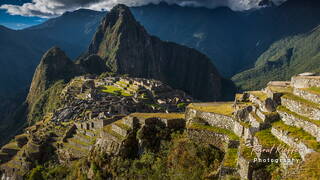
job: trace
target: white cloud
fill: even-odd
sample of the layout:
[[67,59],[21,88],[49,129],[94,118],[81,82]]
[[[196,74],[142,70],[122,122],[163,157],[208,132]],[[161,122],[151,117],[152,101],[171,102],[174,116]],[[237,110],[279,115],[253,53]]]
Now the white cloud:
[[[0,9],[5,9],[9,13],[13,15],[33,16],[46,17],[52,17],[60,15],[67,11],[72,11],[76,10],[80,8],[84,8],[101,11],[102,10],[108,10],[117,4],[121,3],[130,6],[138,6],[145,5],[151,3],[157,4],[162,1],[164,1],[170,4],[178,4],[182,6],[192,6],[201,7],[214,8],[222,6],[231,8],[232,10],[239,11],[253,9],[259,7],[259,2],[262,0],[32,0],[32,3],[26,3],[20,6],[18,5],[4,5],[0,6]],[[282,3],[287,0],[271,0],[278,5]]]

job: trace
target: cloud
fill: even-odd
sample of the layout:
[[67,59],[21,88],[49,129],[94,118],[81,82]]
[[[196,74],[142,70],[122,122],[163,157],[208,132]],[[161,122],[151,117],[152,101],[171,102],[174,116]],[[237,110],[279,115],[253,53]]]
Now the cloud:
[[[67,11],[73,11],[78,9],[83,8],[101,11],[102,10],[108,10],[117,4],[121,3],[130,6],[139,6],[148,4],[152,3],[157,4],[164,1],[170,4],[177,4],[183,6],[190,6],[201,7],[214,8],[222,6],[231,8],[232,10],[239,11],[247,10],[252,9],[259,8],[259,4],[261,0],[32,0],[32,2],[21,5],[11,5],[5,4],[0,6],[0,9],[5,9],[9,14],[16,15],[28,16],[49,17],[53,17],[58,16],[62,14]],[[278,5],[282,3],[287,0],[270,0]]]

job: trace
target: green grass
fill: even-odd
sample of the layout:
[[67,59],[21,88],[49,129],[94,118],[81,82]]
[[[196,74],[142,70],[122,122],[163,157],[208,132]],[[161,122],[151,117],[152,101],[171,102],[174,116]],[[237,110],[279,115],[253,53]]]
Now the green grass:
[[250,91],[249,93],[256,97],[258,97],[261,101],[265,101],[268,97],[267,94],[261,91]]
[[104,131],[109,134],[115,137],[119,140],[123,140],[126,138],[117,133],[112,130],[112,126],[110,125],[108,125],[104,127],[103,130]]
[[271,148],[275,145],[278,146],[283,145],[281,146],[286,146],[286,144],[279,140],[273,135],[272,135],[270,127],[269,129],[263,130],[256,133],[255,136],[258,140],[259,142],[263,147],[264,148]]
[[257,157],[256,154],[251,147],[246,146],[242,144],[240,147],[240,155],[246,159],[247,160],[252,160]]
[[304,89],[305,90],[312,93],[319,95],[320,95],[320,87],[313,87]]
[[239,122],[240,124],[241,125],[246,128],[250,128],[251,126],[252,125],[248,122],[239,121],[241,122]]
[[75,138],[70,138],[72,139],[68,139],[68,140],[73,142],[77,144],[79,144],[85,146],[91,146],[92,144],[93,143],[88,143],[77,139]]
[[80,152],[84,153],[88,153],[89,152],[85,149],[77,147],[68,143],[64,143],[63,146],[69,149],[73,149]]
[[236,168],[237,164],[237,157],[238,149],[236,148],[229,148],[226,153],[223,163],[223,166],[228,167]]
[[123,129],[127,130],[127,131],[131,130],[131,127],[125,124],[124,124],[122,120],[118,120],[120,121],[115,122],[116,125]]
[[302,103],[310,107],[316,108],[320,108],[320,105],[304,99],[294,95],[290,93],[291,94],[285,94],[283,97],[283,98],[288,99]]
[[254,118],[254,120],[255,118],[257,122],[262,123],[263,123],[263,120],[258,116],[257,115],[255,112],[251,112],[251,114]]
[[188,106],[188,108],[191,108],[199,111],[206,112],[214,113],[223,115],[231,117],[233,116],[234,109],[233,106],[233,102],[228,102],[224,103],[193,103]]
[[320,152],[320,142],[317,142],[316,138],[312,136],[306,132],[301,128],[298,128],[293,126],[289,126],[285,124],[281,121],[280,121],[272,124],[272,125],[275,129],[284,131],[288,132],[288,136],[292,137],[294,139],[298,139],[305,144],[310,148],[316,150],[314,151]]
[[230,131],[226,129],[219,128],[211,126],[199,124],[197,123],[193,123],[187,127],[190,129],[193,129],[204,130],[213,132],[227,135],[231,140],[239,140],[239,137],[237,135]]
[[118,95],[117,91],[118,92],[120,92],[120,95],[123,96],[133,96],[130,94],[125,92],[124,90],[114,86],[104,86],[105,89],[102,90],[102,92],[106,93],[115,94],[113,95]]
[[172,119],[183,119],[185,118],[185,114],[179,113],[134,113],[129,115],[134,117],[147,119],[150,118],[155,118]]
[[20,150],[20,149],[17,144],[16,142],[12,142],[10,143],[5,145],[3,148],[7,149]]
[[279,111],[281,111],[294,116],[295,117],[300,119],[314,124],[320,127],[320,121],[309,119],[308,117],[302,116],[296,113],[291,111],[285,107],[283,106],[278,106],[277,109]]
[[293,92],[293,88],[291,87],[286,87],[272,86],[268,86],[268,87],[272,92],[283,93],[292,93]]

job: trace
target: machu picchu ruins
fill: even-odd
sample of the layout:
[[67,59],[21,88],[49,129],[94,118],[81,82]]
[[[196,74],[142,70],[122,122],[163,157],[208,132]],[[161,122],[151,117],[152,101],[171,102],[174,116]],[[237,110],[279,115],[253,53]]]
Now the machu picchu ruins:
[[[308,37],[320,29],[307,24],[303,29],[299,17],[309,13],[313,0],[307,2],[309,7],[304,11],[299,11],[300,0],[290,0],[289,4],[274,0],[242,1],[200,2],[194,1],[160,2],[140,7],[139,2],[132,2],[137,8],[114,2],[69,2],[73,9],[82,3],[88,9],[79,9],[75,12],[64,12],[63,2],[50,2],[62,9],[57,13],[49,13],[54,19],[48,19],[42,26],[26,29],[31,40],[44,46],[32,50],[32,58],[38,58],[33,68],[28,62],[17,73],[33,69],[33,79],[26,77],[11,83],[16,78],[6,77],[3,84],[13,87],[1,89],[5,93],[14,87],[20,90],[5,97],[6,93],[0,95],[0,180],[142,180],[301,180],[318,180],[320,175],[320,71],[318,62],[320,46],[305,44],[305,38],[317,40],[318,36]],[[44,39],[33,39],[33,31],[40,30],[43,37],[48,27],[51,35]],[[76,34],[59,41],[45,44],[55,38],[55,30],[64,35]],[[68,32],[55,25],[61,23],[60,17],[68,21]],[[281,8],[288,8],[294,19],[286,17]],[[233,3],[241,3],[243,10],[232,9]],[[111,9],[99,9],[101,5],[116,5]],[[31,5],[39,2],[35,0],[22,7],[33,9]],[[282,32],[284,28],[279,22],[293,30],[287,33]],[[202,24],[200,20],[212,20],[212,25]],[[299,35],[305,29],[313,28],[309,34]],[[12,8],[16,5],[8,6],[0,4],[0,9]],[[158,23],[167,25],[172,32],[168,33],[168,27],[157,27]],[[222,34],[240,30],[225,38]],[[161,18],[150,16],[156,10]],[[9,38],[21,30],[16,30],[9,33]],[[297,62],[297,57],[312,63]],[[48,18],[46,13],[40,12],[39,16]],[[91,8],[107,12],[91,12]],[[0,34],[9,31],[0,27]],[[259,26],[259,32],[254,34],[255,26]],[[199,12],[195,20],[191,13]],[[5,36],[5,42],[10,45],[10,39]],[[312,54],[300,50],[312,49]],[[289,34],[295,40],[285,39]],[[200,6],[211,3],[210,8]],[[183,22],[177,15],[186,17]],[[21,44],[12,42],[19,49]],[[317,16],[306,23],[316,21]],[[180,22],[173,24],[171,18]],[[271,21],[272,27],[265,27]],[[229,24],[230,20],[239,25]],[[271,44],[277,40],[280,44]],[[29,82],[20,85],[24,80]],[[75,44],[74,36],[78,37]],[[43,8],[53,8],[49,5]],[[80,33],[75,30],[82,29]]]
[[[1,168],[4,173],[4,179],[14,176],[18,179],[35,166],[34,158],[46,161],[48,148],[53,151],[60,163],[67,163],[84,158],[95,152],[103,152],[112,155],[126,157],[133,153],[141,154],[144,148],[146,139],[139,139],[137,134],[148,133],[149,129],[156,126],[169,130],[184,130],[188,137],[196,142],[210,144],[222,151],[225,155],[218,170],[215,174],[221,178],[231,175],[245,179],[255,179],[258,171],[279,160],[280,168],[289,169],[293,164],[303,162],[311,153],[320,153],[320,125],[319,120],[320,106],[318,100],[320,90],[320,77],[312,74],[304,74],[292,77],[291,82],[271,82],[261,91],[248,91],[241,94],[237,94],[233,102],[215,102],[207,103],[197,102],[183,92],[176,91],[158,81],[123,77],[109,77],[103,78],[82,76],[74,79],[66,85],[61,94],[64,103],[64,107],[46,115],[43,120],[26,129],[24,133],[15,137],[13,141],[1,148]],[[181,103],[186,105],[180,108]]]

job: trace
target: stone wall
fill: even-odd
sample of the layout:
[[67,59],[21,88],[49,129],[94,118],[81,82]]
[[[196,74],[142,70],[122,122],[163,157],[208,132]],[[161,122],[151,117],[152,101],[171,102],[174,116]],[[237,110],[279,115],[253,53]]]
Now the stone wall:
[[316,94],[310,93],[302,89],[294,88],[293,94],[297,96],[303,97],[302,98],[310,101],[315,103],[319,103],[320,105],[320,95]]
[[305,88],[316,87],[320,87],[320,77],[318,76],[295,76],[291,78],[291,86],[297,88]]
[[244,132],[244,127],[238,122],[236,120],[234,126],[233,131],[238,137],[242,137]]
[[296,140],[291,137],[289,137],[287,132],[281,131],[274,128],[272,128],[271,131],[272,134],[279,139],[298,151],[301,157],[304,159],[307,154],[314,152],[314,150],[309,148],[303,143],[298,140]]
[[189,108],[187,108],[186,112],[186,116],[187,124],[188,124],[192,123],[194,118],[199,118],[205,121],[211,126],[217,127],[230,130],[233,131],[235,123],[235,120],[231,117],[223,115],[213,113],[197,111],[193,109]]
[[320,127],[312,123],[305,120],[299,118],[291,114],[285,112],[279,111],[279,113],[282,119],[283,122],[284,120],[284,123],[290,126],[295,126],[301,128],[305,131],[312,135],[313,136],[317,138],[317,141],[320,141]]
[[315,120],[320,120],[320,109],[313,107],[309,105],[307,105],[301,102],[297,101],[282,97],[281,99],[282,103],[282,105],[287,107],[290,111],[295,112],[300,115],[308,117]]
[[225,152],[225,150],[228,146],[229,142],[229,140],[228,136],[224,134],[216,133],[204,130],[192,129],[187,129],[187,133],[189,138],[199,142],[210,144],[220,149],[220,150]]

